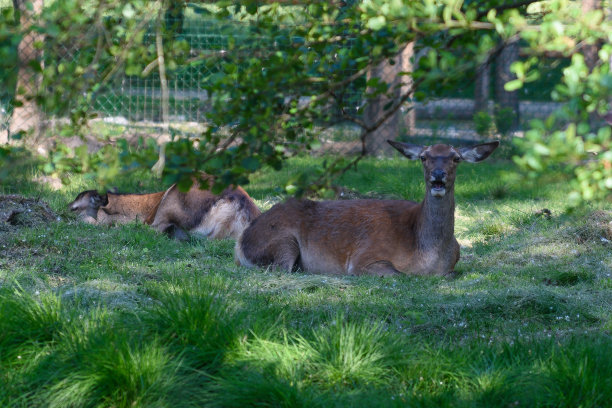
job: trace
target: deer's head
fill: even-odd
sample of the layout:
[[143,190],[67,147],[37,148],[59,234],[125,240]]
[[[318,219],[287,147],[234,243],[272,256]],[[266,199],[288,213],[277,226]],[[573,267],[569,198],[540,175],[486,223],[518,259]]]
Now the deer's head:
[[88,190],[80,193],[68,206],[71,211],[77,211],[91,216],[95,218],[99,207],[103,206],[108,204],[108,198],[106,194],[103,195],[99,194],[97,190]]
[[463,161],[473,163],[481,161],[487,158],[499,145],[499,141],[480,144],[469,147],[454,148],[453,146],[442,144],[438,144],[431,146],[422,146],[393,141],[388,141],[391,145],[409,159],[414,160],[418,159],[422,161],[427,189],[427,193],[438,198],[443,197],[449,191],[453,191],[457,165]]

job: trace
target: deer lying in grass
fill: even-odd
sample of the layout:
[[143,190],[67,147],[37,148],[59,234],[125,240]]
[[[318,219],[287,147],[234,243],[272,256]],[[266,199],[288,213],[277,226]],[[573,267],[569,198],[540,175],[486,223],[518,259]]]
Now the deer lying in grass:
[[462,161],[473,163],[486,159],[499,145],[498,141],[460,148],[439,144],[432,146],[419,146],[391,141],[388,142],[410,160],[420,159],[423,163],[427,194],[421,203],[402,200],[386,200],[316,201],[291,199],[284,203],[278,204],[253,221],[236,244],[236,261],[245,266],[277,266],[288,271],[299,269],[310,272],[328,274],[371,275],[386,276],[398,274],[437,275],[451,274],[459,258],[460,247],[454,236],[454,187],[457,165]]
[[251,198],[241,187],[229,188],[217,195],[208,190],[201,190],[196,182],[188,192],[180,192],[175,184],[163,192],[147,194],[117,194],[113,193],[99,194],[95,189],[81,192],[69,206],[72,211],[76,211],[85,222],[104,225],[115,224],[123,224],[136,221],[141,221],[152,226],[156,230],[167,234],[174,238],[182,240],[188,238],[187,232],[198,234],[217,239],[230,238],[237,239],[253,219],[260,215],[260,211]]
[[179,191],[176,185],[171,186],[165,193],[153,218],[151,224],[154,229],[168,234],[176,239],[183,239],[187,238],[186,231],[216,239],[232,238],[237,239],[253,220],[262,213],[245,190],[240,187],[228,188],[220,194],[216,195],[209,190],[202,190],[196,182],[189,191],[185,193]]
[[69,205],[69,209],[76,212],[84,222],[101,225],[122,224],[138,221],[150,224],[165,193],[164,191],[150,194],[120,194],[108,192],[104,194],[100,194],[97,190],[88,190],[80,193]]

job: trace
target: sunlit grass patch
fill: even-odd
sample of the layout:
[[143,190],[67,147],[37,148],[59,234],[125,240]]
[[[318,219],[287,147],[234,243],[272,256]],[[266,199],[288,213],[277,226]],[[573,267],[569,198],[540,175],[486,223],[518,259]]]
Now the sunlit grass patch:
[[384,327],[376,323],[367,324],[345,321],[339,314],[328,326],[317,329],[312,333],[312,340],[301,339],[302,346],[311,352],[312,358],[309,363],[310,369],[310,374],[314,379],[331,386],[338,384],[356,386],[360,384],[384,383],[388,380],[393,370],[404,362],[398,339],[390,334]]
[[244,313],[238,300],[226,295],[235,288],[227,281],[218,277],[206,277],[192,276],[190,280],[182,279],[169,286],[154,285],[147,290],[155,300],[156,305],[152,307],[144,317],[148,325],[153,328],[154,333],[179,349],[187,348],[185,358],[191,361],[195,366],[204,367],[220,363],[228,349],[232,349],[243,329],[242,324],[244,317]]
[[[382,385],[394,377],[398,368],[404,363],[404,350],[400,349],[400,340],[389,333],[379,324],[371,325],[347,321],[339,314],[329,325],[314,329],[305,336],[291,334],[284,330],[279,337],[268,339],[257,336],[241,345],[234,356],[236,363],[233,369],[223,371],[221,380],[215,389],[224,405],[234,406],[239,403],[248,404],[282,406],[302,406],[306,404],[322,404],[328,397],[327,392],[350,392],[363,386]],[[317,393],[322,400],[313,398]]]
[[48,402],[51,407],[111,405],[121,407],[144,405],[170,400],[175,388],[181,385],[177,377],[178,363],[167,351],[154,340],[137,345],[132,343],[125,337],[120,337],[111,342],[105,340],[96,345],[94,340],[78,357],[73,370],[50,388]]

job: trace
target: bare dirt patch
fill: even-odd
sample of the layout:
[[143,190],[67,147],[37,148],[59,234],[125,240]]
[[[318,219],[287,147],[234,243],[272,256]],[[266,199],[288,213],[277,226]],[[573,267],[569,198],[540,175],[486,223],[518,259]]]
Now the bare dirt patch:
[[30,227],[41,226],[54,221],[58,220],[58,216],[49,206],[46,202],[38,199],[27,198],[19,195],[0,195],[0,231],[4,231],[16,229],[22,227]]

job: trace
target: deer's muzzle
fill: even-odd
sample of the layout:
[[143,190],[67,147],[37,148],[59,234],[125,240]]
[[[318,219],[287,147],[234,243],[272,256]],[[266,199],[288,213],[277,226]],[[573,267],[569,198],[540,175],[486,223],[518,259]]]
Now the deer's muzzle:
[[431,188],[430,189],[432,196],[437,197],[443,197],[446,192],[446,173],[441,170],[434,170],[430,179],[430,184]]

